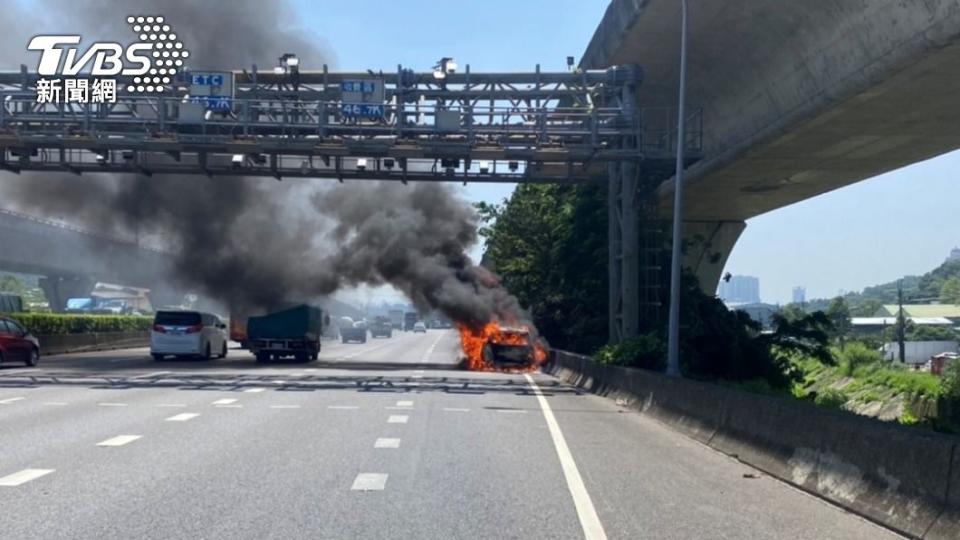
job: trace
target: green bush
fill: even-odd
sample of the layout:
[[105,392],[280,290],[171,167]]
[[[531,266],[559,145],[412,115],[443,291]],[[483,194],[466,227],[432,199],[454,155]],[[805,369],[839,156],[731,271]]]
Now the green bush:
[[853,376],[858,368],[871,365],[878,364],[883,361],[883,357],[878,351],[870,349],[862,343],[858,342],[851,342],[846,345],[842,351],[836,354],[839,358],[839,364],[841,373],[846,376]]
[[150,329],[153,321],[152,317],[136,316],[56,314],[46,313],[15,313],[8,316],[13,319],[18,321],[25,326],[33,333],[39,335],[96,333],[101,332],[117,332],[146,331]]
[[845,394],[840,390],[831,388],[827,388],[818,393],[814,401],[816,405],[827,408],[836,409],[842,409],[844,405],[848,400]]
[[656,333],[652,332],[628,339],[616,345],[607,345],[603,347],[596,353],[595,358],[599,363],[610,364],[663,371],[665,367],[667,350],[663,342]]

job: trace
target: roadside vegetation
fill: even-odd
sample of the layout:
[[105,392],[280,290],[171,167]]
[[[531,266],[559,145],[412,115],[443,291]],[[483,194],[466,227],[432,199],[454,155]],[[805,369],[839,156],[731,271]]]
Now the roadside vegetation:
[[25,326],[33,333],[39,335],[117,332],[146,331],[151,329],[153,317],[139,316],[91,315],[58,314],[46,313],[10,313],[5,315],[18,321]]
[[[946,431],[959,431],[960,405],[960,363],[954,362],[943,377],[911,370],[884,359],[878,351],[880,341],[851,337],[850,316],[871,315],[882,305],[895,299],[896,283],[869,289],[862,294],[825,301],[814,311],[792,304],[773,318],[771,328],[765,331],[744,313],[728,310],[720,300],[703,292],[692,275],[683,276],[681,309],[681,369],[686,377],[710,381],[748,391],[808,401],[825,408],[840,409],[912,425],[923,425]],[[640,335],[614,346],[607,345],[607,303],[606,194],[603,186],[522,185],[501,205],[478,204],[487,246],[483,263],[497,272],[510,291],[529,309],[536,325],[552,346],[593,356],[598,362],[661,371],[666,367],[666,301],[657,323],[642,329]],[[911,296],[935,294],[953,300],[960,281],[960,263],[948,263],[926,275],[904,281]],[[954,331],[907,327],[908,338],[956,338]],[[667,248],[665,244],[663,271],[668,272]],[[663,275],[660,283],[669,283],[668,275]]]

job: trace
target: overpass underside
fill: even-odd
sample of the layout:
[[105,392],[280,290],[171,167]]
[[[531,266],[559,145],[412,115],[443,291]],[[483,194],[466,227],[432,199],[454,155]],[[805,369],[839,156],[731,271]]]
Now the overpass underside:
[[[687,100],[703,109],[703,159],[689,167],[685,178],[684,265],[696,274],[704,290],[712,291],[747,219],[910,164],[960,148],[960,109],[955,104],[960,88],[960,1],[914,2],[883,0],[864,2],[753,0],[701,0],[690,3]],[[674,0],[613,0],[585,53],[580,66],[593,69],[626,62],[642,65],[645,72],[644,92],[638,94],[637,107],[676,105],[678,83],[680,3]],[[657,187],[653,214],[666,221],[671,217],[674,186],[671,174]]]

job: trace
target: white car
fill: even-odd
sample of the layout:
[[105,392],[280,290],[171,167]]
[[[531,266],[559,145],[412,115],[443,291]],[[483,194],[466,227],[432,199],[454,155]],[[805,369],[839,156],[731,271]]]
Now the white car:
[[221,359],[227,356],[227,344],[228,340],[227,327],[217,315],[196,311],[165,310],[156,312],[150,338],[150,353],[155,360],[159,361],[169,355],[180,357],[197,356],[208,360],[217,354]]
[[414,324],[413,331],[414,333],[421,332],[426,333],[427,329],[425,323],[421,321],[419,321]]

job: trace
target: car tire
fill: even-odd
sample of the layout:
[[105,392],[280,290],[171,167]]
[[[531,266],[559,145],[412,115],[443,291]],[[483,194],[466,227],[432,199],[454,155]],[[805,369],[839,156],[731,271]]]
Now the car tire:
[[228,354],[228,349],[226,341],[225,340],[222,347],[222,351],[220,357],[222,359],[226,358]]
[[342,343],[345,344],[349,341],[347,339],[346,337],[342,337]]
[[201,356],[202,360],[206,361],[210,361],[212,358],[212,352],[210,343],[208,342],[205,347],[203,355]]
[[40,354],[39,350],[34,346],[31,350],[30,355],[25,363],[27,366],[32,367],[36,366],[39,362],[40,358]]
[[261,363],[263,363],[267,362],[268,358],[268,354],[261,352],[259,352],[255,354],[256,362]]
[[165,357],[163,354],[159,354],[155,353],[151,355],[153,359],[153,360],[158,362],[162,361]]

